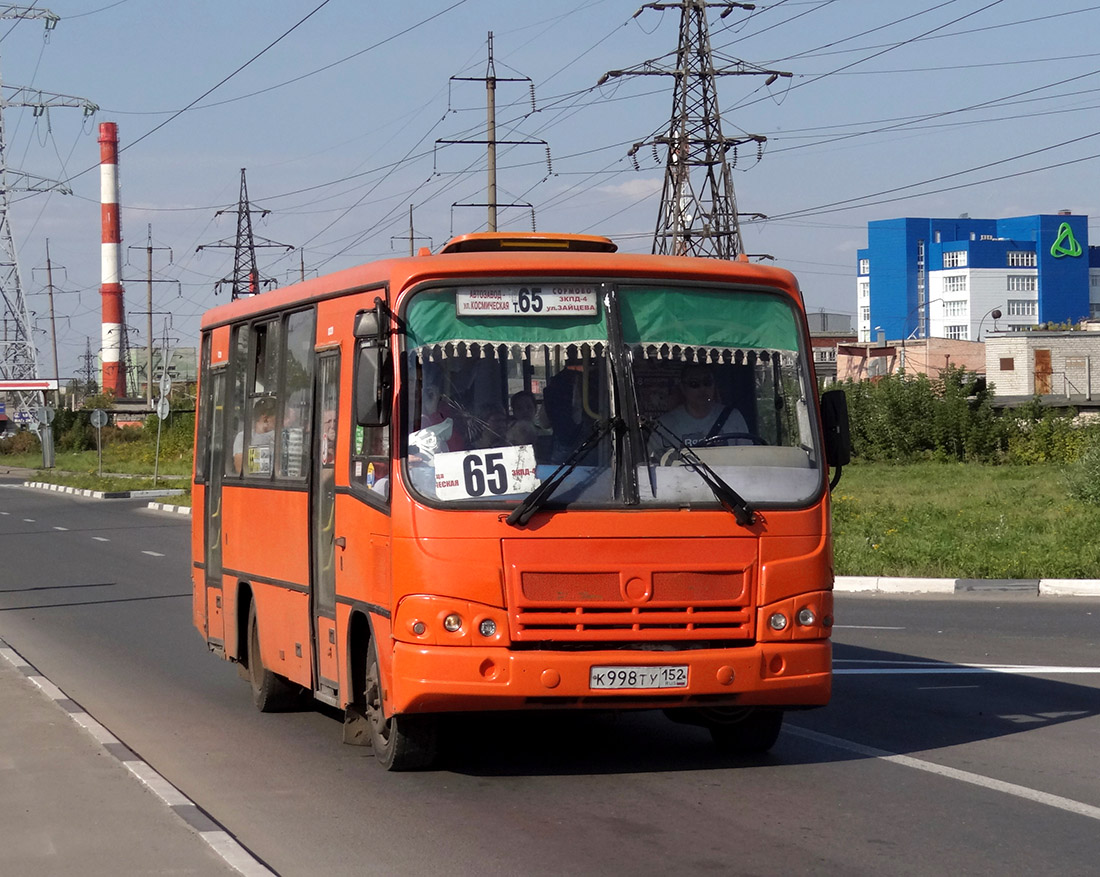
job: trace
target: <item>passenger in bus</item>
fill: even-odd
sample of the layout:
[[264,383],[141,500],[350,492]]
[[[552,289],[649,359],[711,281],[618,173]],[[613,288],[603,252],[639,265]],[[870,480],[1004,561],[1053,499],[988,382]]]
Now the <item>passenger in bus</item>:
[[506,444],[510,446],[525,445],[534,445],[542,432],[535,422],[537,407],[535,396],[529,391],[519,391],[511,396],[511,405],[513,419],[506,432]]
[[[248,447],[248,473],[269,473],[271,469],[271,458],[273,453],[275,432],[275,400],[271,397],[261,397],[254,402],[252,414],[252,427]],[[244,459],[244,430],[235,437],[233,447],[233,459],[235,473],[240,473]]]
[[508,419],[501,405],[490,405],[482,408],[479,419],[480,429],[474,444],[475,448],[492,448],[506,446],[508,442],[506,436],[508,429]]
[[[746,433],[748,428],[743,416],[733,405],[722,405],[718,398],[713,370],[710,366],[700,363],[689,363],[682,369],[678,384],[682,402],[659,418],[659,423],[689,447],[701,444],[706,438],[728,433]],[[651,439],[651,449],[657,454],[672,446],[667,436],[656,430]]]
[[550,463],[563,463],[593,430],[595,422],[585,410],[583,381],[585,372],[583,362],[577,358],[570,358],[563,369],[548,381],[544,393],[544,405],[545,415],[553,435]]
[[420,417],[409,437],[409,452],[411,461],[430,462],[436,453],[442,453],[451,450],[451,438],[458,438],[454,429],[454,419],[445,415],[441,408],[443,398],[440,376],[435,372],[425,371],[422,378],[422,384],[420,406]]

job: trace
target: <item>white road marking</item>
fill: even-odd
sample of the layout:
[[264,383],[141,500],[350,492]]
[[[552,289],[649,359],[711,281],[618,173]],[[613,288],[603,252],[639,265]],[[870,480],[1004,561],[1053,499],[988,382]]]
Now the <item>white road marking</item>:
[[59,526],[54,526],[53,529],[59,531],[68,531],[68,528]]
[[110,540],[111,539],[105,537],[101,537],[95,536],[97,537],[92,537],[94,541],[109,542]]
[[1008,782],[914,758],[893,753],[806,729],[788,726],[784,729],[795,736],[868,757],[879,759],[1020,798],[1080,815],[1100,821],[1100,807]]
[[156,557],[164,557],[164,554],[148,550],[143,550],[142,553],[148,555]]
[[36,519],[34,519],[24,518],[23,521],[26,522],[31,523],[36,522]]
[[1100,667],[1045,665],[977,664],[929,662],[835,660],[833,664],[850,663],[869,663],[890,665],[884,667],[846,668],[834,668],[833,675],[936,675],[997,673],[1012,675],[1059,675],[1066,674],[1081,675],[1100,674]]
[[895,631],[900,630],[905,630],[905,627],[895,626],[882,626],[860,625],[834,625],[833,629],[836,630],[844,629],[857,630],[891,630]]
[[932,691],[955,690],[971,690],[981,688],[977,685],[956,685],[952,686],[948,685],[942,686],[920,686],[915,690],[922,691]]

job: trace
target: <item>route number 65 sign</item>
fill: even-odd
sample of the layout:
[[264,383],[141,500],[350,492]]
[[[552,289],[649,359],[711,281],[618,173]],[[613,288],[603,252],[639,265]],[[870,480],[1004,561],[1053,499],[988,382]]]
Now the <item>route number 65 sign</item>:
[[534,449],[532,445],[514,446],[439,453],[435,457],[436,496],[443,500],[489,499],[512,494],[526,494],[538,486],[540,480],[536,477]]

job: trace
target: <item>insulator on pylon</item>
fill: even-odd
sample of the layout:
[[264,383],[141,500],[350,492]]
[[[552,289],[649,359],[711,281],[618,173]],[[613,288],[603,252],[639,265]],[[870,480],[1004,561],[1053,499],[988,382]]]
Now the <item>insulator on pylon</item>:
[[548,175],[553,175],[550,146],[546,146],[546,160],[548,172]]

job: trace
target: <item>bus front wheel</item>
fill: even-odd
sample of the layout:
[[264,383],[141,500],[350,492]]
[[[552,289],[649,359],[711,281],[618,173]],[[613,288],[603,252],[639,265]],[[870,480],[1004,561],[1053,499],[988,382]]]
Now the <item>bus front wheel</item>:
[[430,767],[435,761],[438,745],[438,732],[435,717],[403,714],[386,717],[383,704],[382,687],[376,648],[372,638],[368,653],[366,674],[365,711],[370,727],[371,743],[377,760],[386,770],[397,771],[419,770]]
[[288,710],[294,705],[298,694],[298,689],[288,680],[264,667],[260,654],[260,644],[255,602],[249,607],[248,624],[248,647],[247,664],[248,678],[251,686],[253,703],[262,712],[272,712]]
[[774,709],[751,708],[746,711],[732,711],[729,715],[719,711],[708,711],[706,726],[716,747],[724,753],[739,755],[761,754],[770,750],[777,741],[782,725],[784,714],[782,710]]

